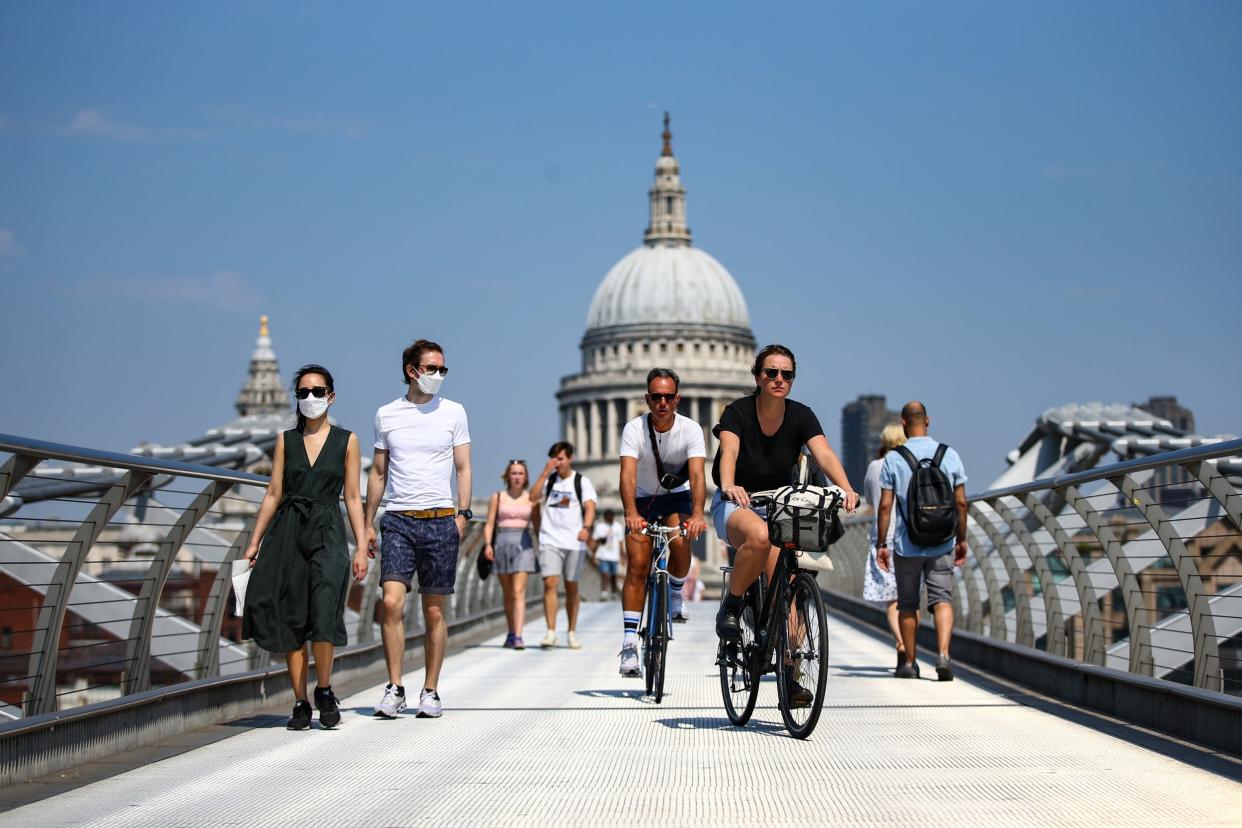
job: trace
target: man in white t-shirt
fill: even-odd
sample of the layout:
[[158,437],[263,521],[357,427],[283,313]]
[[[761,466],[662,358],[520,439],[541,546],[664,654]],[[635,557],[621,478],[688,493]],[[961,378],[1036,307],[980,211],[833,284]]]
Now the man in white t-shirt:
[[[447,371],[441,346],[421,338],[403,352],[402,372],[409,389],[406,395],[378,409],[375,420],[374,460],[368,478],[366,507],[367,549],[373,558],[376,551],[375,519],[382,499],[387,509],[381,523],[382,640],[390,680],[375,715],[392,719],[406,708],[402,663],[405,646],[404,607],[413,577],[417,573],[426,631],[424,644],[426,675],[418,706],[418,717],[438,717],[443,713],[437,687],[447,642],[447,628],[444,612],[447,597],[454,592],[459,543],[470,517],[471,480],[470,441],[466,412],[460,404],[437,396]],[[456,501],[451,490],[451,478],[455,470],[457,478]]]
[[618,594],[616,579],[621,559],[621,549],[625,534],[625,525],[612,509],[605,509],[602,521],[596,523],[593,531],[591,548],[594,562],[600,572],[601,584],[601,601],[613,600]]
[[560,579],[564,577],[568,623],[567,645],[573,649],[582,648],[576,630],[580,599],[578,581],[581,573],[596,509],[596,493],[590,479],[572,469],[573,445],[561,440],[549,449],[549,461],[530,490],[531,503],[540,508],[539,557],[540,569],[544,582],[544,602],[547,631],[540,645],[545,648],[556,646],[557,589]]
[[[620,456],[620,494],[625,509],[627,569],[622,600],[623,626],[620,671],[623,676],[642,677],[637,647],[637,636],[651,563],[652,540],[641,533],[648,523],[659,522],[672,527],[684,524],[690,539],[697,539],[704,530],[705,478],[705,446],[702,428],[691,419],[675,413],[680,400],[678,375],[670,369],[654,368],[648,373],[646,401],[650,412],[628,422],[622,433]],[[688,620],[682,591],[691,560],[690,540],[682,536],[671,540],[668,566],[670,591],[669,612],[675,623]]]

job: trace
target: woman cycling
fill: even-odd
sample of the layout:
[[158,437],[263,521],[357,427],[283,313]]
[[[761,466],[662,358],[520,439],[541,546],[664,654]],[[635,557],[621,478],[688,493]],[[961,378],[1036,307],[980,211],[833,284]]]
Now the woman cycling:
[[712,500],[711,513],[717,537],[737,550],[727,590],[717,617],[717,635],[735,641],[740,635],[739,614],[743,605],[742,597],[766,565],[770,578],[778,558],[778,549],[771,545],[765,516],[750,506],[748,492],[763,491],[789,485],[803,445],[828,478],[845,492],[845,510],[854,511],[859,499],[848,480],[841,463],[825,437],[817,417],[809,407],[787,398],[796,374],[796,360],[791,350],[781,345],[769,345],[758,351],[752,370],[757,386],[752,393],[727,405],[715,430],[719,445],[713,466],[713,478],[717,488]]

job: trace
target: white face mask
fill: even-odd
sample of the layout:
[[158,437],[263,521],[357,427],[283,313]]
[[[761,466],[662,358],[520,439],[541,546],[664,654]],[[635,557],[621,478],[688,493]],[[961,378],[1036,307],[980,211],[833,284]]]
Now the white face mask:
[[329,404],[327,394],[322,398],[316,398],[312,396],[298,401],[298,407],[301,414],[308,419],[316,419],[321,416],[327,411]]
[[430,395],[435,395],[439,390],[443,382],[445,377],[436,372],[429,372],[419,375],[417,381],[417,386],[422,393]]

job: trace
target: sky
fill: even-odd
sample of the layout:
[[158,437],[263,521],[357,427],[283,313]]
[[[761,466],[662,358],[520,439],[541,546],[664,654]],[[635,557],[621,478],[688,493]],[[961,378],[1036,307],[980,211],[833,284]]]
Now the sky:
[[800,362],[793,396],[813,406],[836,444],[842,405],[866,392],[926,402],[934,435],[958,448],[980,491],[1044,410],[1070,402],[1131,402],[1170,393],[1195,411],[1201,433],[1242,433],[1236,366],[1242,223],[1242,3],[1214,2],[783,4],[717,3],[0,3],[0,432],[110,450],[189,439],[232,419],[262,314],[268,314],[282,373],[319,361],[336,374],[335,419],[369,439],[374,408],[401,395],[400,351],[418,336],[441,342],[450,371],[442,392],[468,408],[478,495],[490,490],[508,457],[541,458],[557,435],[556,388],[580,367],[579,345],[592,295],[612,264],[641,243],[664,110],[669,110],[695,244],[726,265],[745,294],[756,340],[790,345]]

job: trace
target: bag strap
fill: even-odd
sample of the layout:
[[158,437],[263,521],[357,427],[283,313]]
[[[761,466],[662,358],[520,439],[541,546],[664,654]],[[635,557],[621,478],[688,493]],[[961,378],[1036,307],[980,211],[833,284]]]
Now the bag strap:
[[[580,505],[580,511],[582,518],[585,524],[585,505],[582,499],[582,477],[581,473],[575,470],[574,475],[574,490]],[[552,492],[558,476],[555,473],[549,476],[546,486],[544,497],[545,502],[549,498]]]
[[918,470],[918,461],[909,449],[903,445],[895,448],[894,450],[901,455],[909,466],[912,472]]
[[651,420],[651,416],[649,413],[645,416],[649,439],[654,455],[657,468],[658,484],[657,488],[661,486],[665,475],[665,470],[660,454],[654,426]]
[[939,444],[935,453],[932,459],[932,463],[935,467],[940,468],[946,453],[949,447],[944,443]]

